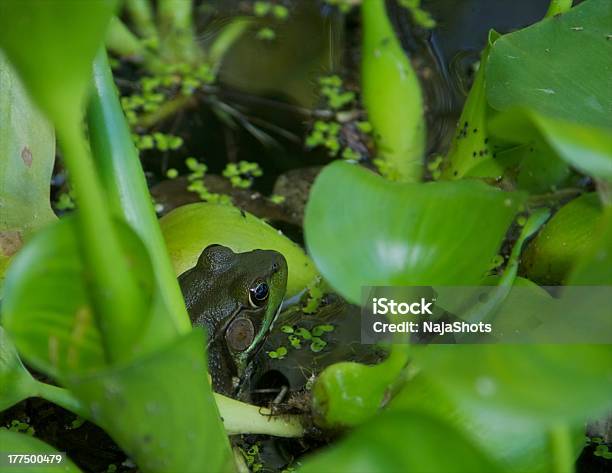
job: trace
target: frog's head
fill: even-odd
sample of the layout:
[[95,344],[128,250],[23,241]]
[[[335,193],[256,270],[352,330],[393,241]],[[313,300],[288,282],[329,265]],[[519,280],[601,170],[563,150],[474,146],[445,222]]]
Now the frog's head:
[[206,326],[208,333],[208,344],[209,366],[215,389],[220,392],[231,393],[233,377],[242,378],[251,359],[262,345],[271,328],[284,297],[287,279],[287,263],[282,254],[271,250],[255,250],[243,253],[235,253],[229,248],[219,245],[211,245],[204,249],[194,267],[179,276],[179,281],[193,325]]

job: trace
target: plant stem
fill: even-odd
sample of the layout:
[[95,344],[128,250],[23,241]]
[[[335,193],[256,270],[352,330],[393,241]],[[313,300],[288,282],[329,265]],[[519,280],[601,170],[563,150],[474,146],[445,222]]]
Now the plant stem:
[[[537,232],[550,216],[550,210],[543,208],[536,211],[529,217],[513,247],[507,264],[495,288],[493,288],[484,302],[480,302],[469,308],[461,318],[467,322],[472,323],[476,323],[486,320],[491,320],[497,310],[507,297],[511,290],[517,275],[522,247],[525,241],[530,237]],[[469,337],[469,335],[464,335],[457,338]]]
[[157,38],[158,34],[153,17],[153,10],[149,0],[124,0],[124,6],[128,13],[137,32],[143,37],[148,39],[151,38]]
[[574,473],[574,461],[570,430],[567,424],[558,424],[551,427],[549,434],[550,436],[550,445],[552,452],[552,473]]
[[110,21],[105,41],[107,46],[111,51],[119,56],[127,58],[135,58],[142,59],[146,51],[144,46],[141,42],[127,27],[121,20],[114,16]]
[[551,0],[547,11],[545,15],[545,18],[551,17],[556,15],[561,14],[569,10],[572,6],[573,0]]
[[195,41],[193,30],[193,0],[158,0],[158,7],[161,41],[161,49],[162,55],[171,62],[180,62],[185,61],[191,63],[196,63],[201,53]]
[[80,400],[73,396],[73,395],[69,390],[59,387],[38,381],[35,381],[35,388],[37,392],[37,396],[42,398],[78,415],[83,418],[91,421],[91,414],[87,408],[82,404]]
[[228,435],[245,434],[260,434],[291,438],[300,437],[304,435],[304,428],[301,423],[300,416],[292,415],[272,415],[271,411],[268,409],[238,401],[216,393],[214,395],[225,428]]
[[152,262],[157,283],[157,289],[169,310],[171,327],[166,327],[163,331],[168,338],[174,334],[189,332],[191,326],[182,297],[151,200],[143,170],[126,121],[118,99],[111,72],[105,52],[101,51],[94,62],[94,89],[90,102],[87,115],[93,152],[102,181],[106,189],[115,213],[122,215],[125,219],[138,234],[146,246]]
[[102,335],[106,358],[113,362],[129,359],[132,353],[129,348],[135,345],[135,340],[140,334],[144,325],[141,292],[125,259],[107,205],[107,201],[94,169],[93,163],[83,135],[80,120],[72,120],[70,125],[57,129],[58,137],[63,153],[64,160],[78,203],[77,221],[80,249],[88,269],[88,288],[94,301],[94,311],[98,327]]

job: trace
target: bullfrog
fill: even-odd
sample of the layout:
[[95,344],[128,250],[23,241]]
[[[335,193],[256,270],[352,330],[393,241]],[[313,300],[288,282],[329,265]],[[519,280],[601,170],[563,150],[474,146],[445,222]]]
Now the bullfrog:
[[205,327],[208,335],[207,344],[209,370],[214,391],[231,396],[238,395],[240,381],[248,377],[249,363],[261,347],[272,327],[280,308],[285,293],[287,280],[287,263],[283,255],[273,250],[256,250],[235,254],[231,249],[221,245],[210,245],[202,251],[195,266],[179,275],[179,282],[192,324]]

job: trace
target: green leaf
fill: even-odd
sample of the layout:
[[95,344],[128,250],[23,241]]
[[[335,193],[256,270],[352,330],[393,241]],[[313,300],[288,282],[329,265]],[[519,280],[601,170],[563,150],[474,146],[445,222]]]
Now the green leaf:
[[[103,340],[92,316],[93,303],[85,285],[88,276],[79,254],[74,218],[69,217],[38,233],[16,257],[7,277],[6,297],[3,303],[3,323],[28,363],[60,381],[73,392],[85,407],[87,416],[105,428],[121,446],[138,460],[141,468],[146,471],[200,471],[211,465],[218,471],[229,450],[210,386],[207,381],[204,335],[199,329],[171,345],[161,345],[159,338],[144,346],[151,339],[145,331],[140,340],[123,347],[130,355],[130,363],[117,364],[113,367],[105,355]],[[126,225],[117,226],[132,273],[139,280],[141,293],[149,299],[155,296],[147,310],[154,312],[166,310],[153,290],[152,270],[145,248]],[[188,429],[193,440],[175,436],[174,432]],[[182,448],[193,449],[192,444],[197,442],[199,453],[187,455]],[[49,390],[39,388],[41,396],[48,398]],[[62,405],[69,408],[64,395]],[[191,400],[187,405],[184,401],[185,395]],[[179,383],[182,390],[175,390]]]
[[461,403],[501,415],[522,419],[548,426],[556,422],[568,422],[574,425],[604,414],[612,407],[612,400],[609,395],[612,390],[612,367],[609,362],[612,357],[612,347],[608,345],[460,345],[432,346],[415,349],[417,363],[430,378]]
[[12,255],[16,253],[24,242],[35,231],[56,219],[50,205],[49,188],[55,155],[55,142],[53,128],[32,103],[13,69],[0,50],[0,115],[2,119],[0,126],[0,288],[4,277],[4,273]]
[[464,181],[411,184],[391,183],[362,168],[339,162],[326,167],[316,180],[311,192],[305,215],[305,234],[308,249],[321,273],[332,286],[353,303],[360,303],[362,285],[474,285],[483,277],[499,247],[509,225],[524,197],[522,193],[506,193],[478,182]]
[[528,28],[503,36],[495,42],[490,53],[487,71],[487,97],[492,107],[501,110],[522,106],[544,115],[589,126],[607,129],[612,128],[612,88],[610,84],[610,58],[612,54],[612,43],[609,39],[612,10],[609,0],[587,0],[561,16],[548,18]]
[[0,325],[0,412],[25,399],[32,395],[36,382],[20,360],[15,347],[3,328]]
[[[3,461],[7,461],[6,453],[46,454],[54,455],[59,453],[57,450],[45,443],[31,436],[21,433],[14,432],[4,429],[0,429],[0,443],[3,449]],[[61,465],[45,463],[41,464],[25,464],[11,468],[12,471],[23,473],[79,473],[81,470],[72,463],[67,457]]]
[[204,334],[201,328],[197,328],[173,344],[158,351],[152,356],[139,359],[126,366],[118,367],[89,376],[75,376],[67,380],[68,387],[90,407],[95,421],[103,424],[109,433],[132,457],[142,471],[153,472],[179,471],[184,472],[211,471],[227,471],[231,460],[229,446],[207,378],[207,365],[204,347]]
[[212,244],[221,244],[230,248],[235,252],[243,252],[255,249],[273,249],[284,255],[288,264],[287,298],[299,293],[318,276],[313,263],[301,248],[265,222],[250,214],[231,206],[206,203],[196,203],[179,207],[166,215],[160,221],[161,229],[177,276],[194,266],[203,249]]
[[92,0],[87,2],[64,0],[41,1],[31,0],[8,0],[0,4],[0,45],[24,82],[29,94],[55,126],[62,149],[63,156],[80,209],[78,216],[80,248],[88,269],[89,282],[88,289],[96,303],[93,311],[104,339],[106,355],[117,361],[130,354],[122,345],[132,343],[141,333],[147,321],[141,309],[146,303],[141,296],[138,286],[122,257],[119,238],[114,229],[110,213],[106,206],[106,197],[96,175],[84,135],[81,120],[84,103],[91,76],[91,63],[101,43],[115,4],[114,0]]
[[19,72],[34,100],[56,125],[65,124],[80,117],[91,75],[91,62],[103,39],[107,26],[116,4],[116,0],[91,0],[87,1],[59,0],[38,1],[34,0],[7,0],[0,3],[0,47],[4,49],[11,61]]
[[493,462],[467,439],[465,435],[450,425],[416,410],[404,410],[384,413],[357,429],[334,445],[307,459],[298,471],[302,473],[333,471],[337,473],[352,472],[384,473],[389,472],[419,473],[424,471],[453,473],[466,472],[474,473],[481,472],[492,473],[502,471],[501,467]]
[[562,159],[580,171],[594,177],[612,181],[612,137],[608,131],[601,128],[554,118],[540,114],[532,110],[511,110],[496,117],[490,124],[489,128],[492,134],[509,142],[520,143],[541,142],[545,143]]
[[387,176],[395,180],[414,182],[421,180],[426,139],[426,131],[420,82],[393,29],[386,12],[385,3],[379,0],[364,0],[361,7],[362,11],[363,35],[361,75],[363,102],[368,114],[368,120],[372,124],[378,148],[378,157],[386,162]]
[[[421,373],[409,381],[392,401],[388,407],[389,411],[412,409],[438,418],[451,424],[465,435],[491,457],[504,466],[506,471],[513,472],[523,471],[547,473],[551,470],[550,452],[548,446],[548,429],[527,419],[518,419],[512,416],[503,416],[472,403],[463,403],[455,399]],[[577,457],[584,442],[583,428],[578,427],[575,433],[575,453]]]
[[[69,216],[36,234],[15,258],[7,275],[5,296],[2,309],[3,324],[27,361],[36,368],[54,377],[63,378],[68,373],[78,373],[96,370],[106,365],[105,350],[96,321],[93,315],[94,306],[87,288],[89,276],[80,256],[74,218]],[[140,310],[149,310],[153,291],[151,276],[152,269],[144,247],[126,226],[117,226],[121,233],[127,260],[132,268],[131,277],[138,276],[141,295],[148,305]],[[137,339],[122,349],[131,354],[143,350]]]
[[[612,208],[606,207],[601,218],[600,226],[595,232],[592,244],[589,248],[576,264],[568,278],[569,284],[574,285],[612,285]],[[609,301],[604,303],[603,307],[608,307]]]
[[598,197],[596,193],[587,193],[571,201],[559,209],[553,217],[530,243],[522,257],[522,271],[527,277],[541,284],[556,285],[564,282],[568,274],[585,253],[591,249],[597,237],[597,231],[602,222],[603,213]]

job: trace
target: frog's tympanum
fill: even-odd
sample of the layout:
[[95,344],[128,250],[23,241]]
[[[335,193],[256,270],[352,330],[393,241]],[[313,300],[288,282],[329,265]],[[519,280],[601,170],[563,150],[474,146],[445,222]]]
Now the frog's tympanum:
[[192,324],[206,327],[208,338],[208,353],[209,367],[214,391],[228,395],[235,395],[239,381],[245,378],[250,361],[261,347],[279,311],[286,287],[287,277],[287,262],[282,254],[269,250],[255,250],[243,253],[235,253],[229,248],[219,245],[211,245],[204,249],[195,266],[179,276],[179,281]]

